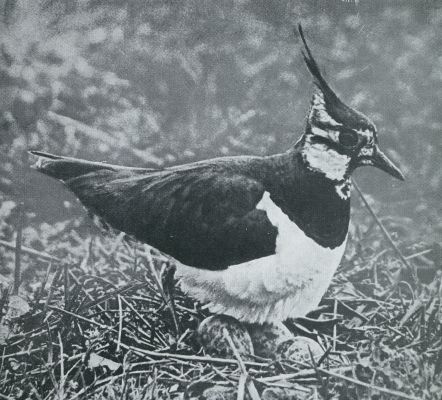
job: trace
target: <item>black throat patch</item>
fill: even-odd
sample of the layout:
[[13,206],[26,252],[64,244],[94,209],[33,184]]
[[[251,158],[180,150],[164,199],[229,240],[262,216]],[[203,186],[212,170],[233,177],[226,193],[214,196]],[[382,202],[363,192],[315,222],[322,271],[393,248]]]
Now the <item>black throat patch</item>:
[[332,249],[341,245],[347,236],[350,214],[350,181],[343,181],[338,183],[329,179],[319,172],[311,171],[306,165],[300,153],[293,152],[293,167],[288,171],[278,175],[276,179],[269,183],[269,191],[274,202],[306,235],[314,240],[323,247],[327,247]]

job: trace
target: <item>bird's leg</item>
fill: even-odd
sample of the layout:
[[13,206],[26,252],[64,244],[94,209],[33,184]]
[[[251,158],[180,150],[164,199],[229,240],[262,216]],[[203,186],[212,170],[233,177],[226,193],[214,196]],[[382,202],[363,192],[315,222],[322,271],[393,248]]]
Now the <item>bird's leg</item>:
[[166,303],[169,308],[170,309],[177,337],[178,338],[181,334],[178,322],[174,298],[174,291],[175,287],[174,276],[176,269],[175,265],[172,265],[168,262],[164,268],[161,273],[161,283],[162,285]]

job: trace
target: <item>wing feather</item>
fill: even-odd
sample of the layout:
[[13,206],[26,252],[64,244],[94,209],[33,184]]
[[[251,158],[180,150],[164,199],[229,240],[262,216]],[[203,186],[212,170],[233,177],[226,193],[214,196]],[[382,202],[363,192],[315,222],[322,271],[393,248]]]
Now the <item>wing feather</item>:
[[[257,210],[256,206],[261,199],[265,190],[262,183],[228,167],[223,168],[218,165],[196,164],[192,167],[151,170],[120,168],[99,163],[75,165],[74,160],[45,159],[40,170],[56,178],[61,179],[86,207],[114,228],[132,235],[139,240],[149,244],[170,255],[186,265],[213,270],[226,268],[231,265],[274,254],[277,230],[271,223],[263,210]],[[68,174],[58,163],[65,162],[75,174]]]

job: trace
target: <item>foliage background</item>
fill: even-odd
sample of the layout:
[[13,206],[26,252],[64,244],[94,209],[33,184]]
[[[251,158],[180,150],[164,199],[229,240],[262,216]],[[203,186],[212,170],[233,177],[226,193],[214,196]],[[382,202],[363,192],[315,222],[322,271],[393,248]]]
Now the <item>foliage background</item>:
[[[440,242],[442,229],[441,208],[442,169],[440,159],[442,118],[440,100],[442,96],[442,5],[436,1],[427,1],[255,0],[129,0],[125,1],[81,0],[1,0],[0,37],[0,239],[10,242],[15,239],[20,211],[17,205],[23,202],[25,213],[23,235],[24,245],[58,254],[73,243],[56,240],[73,229],[85,238],[90,232],[89,220],[74,198],[58,183],[30,171],[27,149],[37,149],[63,155],[136,166],[166,166],[226,155],[248,154],[265,155],[286,150],[302,133],[313,87],[300,53],[300,39],[292,30],[301,21],[313,52],[331,84],[346,102],[371,117],[377,125],[384,149],[401,167],[407,178],[405,183],[395,181],[381,172],[367,168],[356,171],[356,178],[395,239],[401,238],[403,249],[421,249],[424,244]],[[29,293],[41,280],[44,267],[24,263],[22,293]],[[14,262],[11,253],[0,249],[0,283],[6,289],[13,281]],[[370,225],[359,203],[355,202],[352,235],[358,238],[358,229]],[[373,252],[383,246],[379,235],[369,245]]]
[[[42,149],[53,153],[139,166],[170,165],[230,154],[268,154],[285,151],[302,133],[312,90],[311,79],[301,59],[299,37],[292,32],[298,21],[302,23],[319,62],[332,84],[345,101],[369,115],[377,124],[383,145],[404,170],[408,181],[403,185],[374,170],[360,170],[357,175],[366,191],[385,202],[419,197],[432,198],[439,196],[442,177],[439,158],[442,120],[440,109],[442,71],[441,42],[442,11],[438,2],[386,1],[274,1],[270,0],[238,1],[11,1],[4,1],[0,62],[2,95],[0,100],[1,186],[2,192],[11,195],[23,180],[19,170],[25,148]],[[27,209],[37,212],[44,220],[59,220],[68,214],[60,207],[65,194],[53,183],[31,174],[26,188]]]

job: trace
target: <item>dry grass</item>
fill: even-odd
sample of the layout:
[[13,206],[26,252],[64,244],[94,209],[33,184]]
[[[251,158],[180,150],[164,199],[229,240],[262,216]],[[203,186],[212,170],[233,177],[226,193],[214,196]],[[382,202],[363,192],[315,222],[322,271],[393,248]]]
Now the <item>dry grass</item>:
[[[327,351],[321,360],[266,359],[253,358],[242,359],[236,351],[231,359],[210,357],[200,347],[195,337],[196,326],[209,313],[177,291],[175,293],[176,322],[168,300],[168,293],[162,288],[161,272],[169,261],[151,249],[123,241],[122,237],[80,237],[70,224],[53,228],[52,236],[45,236],[36,228],[33,240],[28,240],[20,248],[21,266],[24,267],[21,298],[2,288],[0,399],[115,399],[198,398],[204,390],[207,398],[442,399],[441,383],[442,335],[441,285],[440,259],[437,259],[438,247],[424,242],[396,240],[407,261],[417,270],[417,279],[383,237],[370,215],[355,215],[358,224],[352,226],[352,237],[346,256],[332,285],[322,303],[326,308],[319,318],[344,320],[337,327],[325,321],[320,331],[308,329],[308,324],[293,323],[289,326],[299,334],[299,331],[319,341]],[[389,231],[400,232],[401,219],[383,219]],[[13,263],[15,244],[1,243]],[[30,232],[23,228],[24,238]]]

